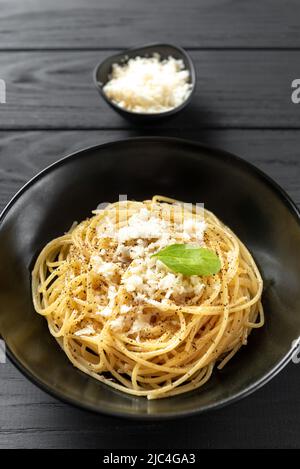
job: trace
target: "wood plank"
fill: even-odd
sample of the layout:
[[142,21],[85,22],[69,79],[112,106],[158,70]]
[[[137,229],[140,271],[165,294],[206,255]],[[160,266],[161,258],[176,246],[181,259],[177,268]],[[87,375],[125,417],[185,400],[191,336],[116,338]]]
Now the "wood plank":
[[[0,210],[4,206],[18,189],[39,171],[48,165],[67,154],[85,147],[123,138],[152,134],[151,128],[147,131],[128,130],[118,131],[60,131],[0,132]],[[299,185],[300,171],[299,149],[300,145],[300,131],[270,131],[248,130],[216,130],[188,131],[179,129],[174,131],[159,131],[157,135],[180,137],[200,141],[211,146],[222,148],[238,155],[259,167],[280,184],[300,206],[300,189]]]
[[[180,115],[159,126],[165,128],[194,128],[206,127],[221,128],[233,127],[296,128],[300,127],[300,106],[291,102],[291,83],[297,72],[295,65],[300,60],[300,51],[192,51],[191,55],[194,60],[198,77],[197,89],[190,107]],[[99,95],[92,82],[92,71],[95,65],[107,56],[110,52],[85,52],[62,51],[45,53],[37,52],[22,52],[0,53],[0,75],[7,83],[7,104],[0,104],[0,129],[40,129],[44,128],[51,129],[64,128],[68,129],[129,128],[130,124],[109,107]],[[158,126],[152,125],[156,131]]]
[[300,12],[300,3],[292,0],[285,1],[277,0],[262,0],[254,2],[224,0],[220,1],[202,0],[190,0],[183,2],[179,0],[166,1],[156,0],[149,2],[138,0],[127,0],[125,5],[121,0],[48,0],[38,0],[1,0],[0,37],[0,47],[11,48],[92,48],[131,47],[136,45],[158,41],[172,42],[187,47],[300,47],[300,34],[298,21]]
[[[174,433],[174,422],[149,423],[125,421],[96,415],[64,405],[44,393],[26,379],[10,363],[0,364],[0,448],[142,448],[152,449],[205,448],[280,448],[285,447],[298,448],[300,436],[300,395],[298,391],[300,383],[299,368],[291,363],[278,377],[251,396],[227,408],[184,421],[184,425],[177,426]],[[68,153],[87,146],[146,133],[131,130],[117,131],[96,131],[62,131],[0,132],[0,209],[5,205],[16,190],[41,169]],[[197,131],[182,130],[162,132],[159,134],[194,139],[238,154],[261,168],[283,186],[300,206],[300,163],[298,153],[300,142],[300,131],[219,130]]]
[[[295,364],[291,364],[269,383],[254,394],[235,404],[217,411],[184,420],[184,424],[177,425],[174,432],[174,422],[162,422],[152,423],[134,422],[101,416],[76,409],[57,401],[44,393],[23,377],[11,364],[0,365],[0,449],[9,448],[62,448],[79,449],[86,448],[161,449],[165,450],[183,448],[208,448],[299,448],[300,429],[299,416],[300,401],[299,388],[299,369]],[[276,422],[276,431],[274,431],[274,422]]]

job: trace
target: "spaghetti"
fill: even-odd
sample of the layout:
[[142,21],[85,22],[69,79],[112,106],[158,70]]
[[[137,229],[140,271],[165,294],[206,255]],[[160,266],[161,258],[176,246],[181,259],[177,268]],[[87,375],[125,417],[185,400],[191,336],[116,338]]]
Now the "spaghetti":
[[[259,271],[250,253],[237,236],[214,215],[204,208],[183,204],[167,197],[155,196],[150,201],[121,201],[95,211],[92,217],[72,227],[69,232],[47,244],[38,257],[32,275],[32,289],[34,306],[37,312],[46,318],[50,331],[75,367],[109,386],[136,396],[145,396],[150,399],[172,396],[198,388],[208,381],[215,366],[222,368],[246,342],[250,331],[265,324],[261,298],[263,283]],[[186,243],[203,246],[215,252],[221,261],[221,271],[211,276],[187,276],[173,272],[152,255],[172,243]]]

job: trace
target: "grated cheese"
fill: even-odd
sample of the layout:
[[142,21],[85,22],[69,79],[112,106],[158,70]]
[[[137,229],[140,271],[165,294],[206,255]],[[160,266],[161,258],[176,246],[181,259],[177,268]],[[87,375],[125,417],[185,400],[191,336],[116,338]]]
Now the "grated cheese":
[[115,272],[119,273],[121,280],[120,285],[113,284],[109,286],[107,296],[109,301],[107,307],[99,306],[97,313],[104,317],[112,316],[115,308],[117,291],[118,288],[123,288],[129,293],[133,301],[133,305],[129,306],[125,304],[119,305],[119,316],[110,321],[110,327],[117,330],[126,330],[132,334],[142,334],[144,329],[150,325],[151,313],[143,313],[143,304],[153,308],[158,308],[167,304],[171,299],[181,303],[190,298],[199,299],[203,292],[204,286],[199,276],[186,277],[179,273],[172,273],[166,265],[151,255],[170,244],[190,242],[199,245],[204,245],[204,233],[206,229],[206,222],[197,220],[191,215],[180,225],[167,219],[162,219],[153,211],[143,208],[128,218],[126,225],[116,229],[109,218],[102,220],[97,229],[98,237],[111,239],[116,246],[111,262],[105,262],[101,255],[94,255],[91,259],[93,270],[105,278],[108,283],[112,280],[116,281]]
[[131,307],[127,305],[123,304],[125,305],[121,305],[120,310],[121,314],[125,314],[129,312],[131,309]]
[[111,328],[117,330],[121,330],[123,328],[124,322],[124,316],[118,316],[117,318],[109,322]]
[[148,113],[156,113],[168,111],[179,106],[187,99],[190,94],[192,86],[189,82],[189,71],[185,69],[183,61],[170,56],[166,59],[162,60],[159,54],[155,54],[151,57],[137,57],[129,59],[125,64],[113,64],[112,71],[110,79],[103,88],[104,93],[116,104],[121,107],[133,112]]
[[135,333],[139,332],[147,327],[149,324],[151,316],[150,314],[145,314],[143,315],[139,315],[134,321],[129,332],[131,333]]
[[74,333],[75,336],[79,336],[90,335],[95,333],[93,326],[89,325],[88,326],[79,330]]
[[110,262],[104,262],[100,256],[96,255],[92,256],[91,261],[93,268],[94,271],[99,274],[102,274],[104,277],[109,278],[113,277],[116,273],[117,267],[114,263]]
[[[160,238],[168,228],[167,223],[163,220],[151,215],[147,209],[142,209],[136,214],[132,215],[128,221],[128,225],[121,228],[118,232],[118,241],[121,243],[132,240],[145,238],[147,239],[156,238]],[[143,246],[138,246],[141,252],[143,252]]]
[[107,305],[109,306],[104,307],[104,308],[97,311],[96,314],[97,314],[103,317],[109,317],[113,314],[113,310],[111,306]]
[[128,292],[133,292],[138,289],[138,287],[142,285],[143,281],[143,279],[139,276],[135,274],[133,274],[124,279],[124,283],[125,287]]
[[112,285],[110,286],[109,287],[107,293],[107,297],[109,301],[108,304],[108,305],[103,308],[99,307],[98,312],[97,310],[96,314],[106,318],[111,316],[113,313],[113,309],[115,305],[115,299],[117,295],[117,291],[115,287]]

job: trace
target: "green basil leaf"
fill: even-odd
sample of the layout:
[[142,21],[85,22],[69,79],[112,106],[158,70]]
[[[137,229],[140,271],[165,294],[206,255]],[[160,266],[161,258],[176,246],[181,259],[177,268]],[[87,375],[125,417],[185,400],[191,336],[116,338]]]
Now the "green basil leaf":
[[150,257],[157,258],[173,271],[188,276],[194,275],[207,276],[215,274],[221,270],[221,263],[219,257],[211,250],[197,246],[186,244],[174,244],[168,246]]

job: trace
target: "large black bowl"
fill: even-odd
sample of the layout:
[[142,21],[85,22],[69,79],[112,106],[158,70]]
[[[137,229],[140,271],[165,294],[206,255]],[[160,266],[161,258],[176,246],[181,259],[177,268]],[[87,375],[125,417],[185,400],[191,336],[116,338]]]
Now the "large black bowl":
[[[2,214],[0,229],[0,332],[6,342],[9,356],[25,375],[49,393],[67,402],[99,412],[128,417],[158,419],[189,415],[226,404],[248,394],[262,385],[277,373],[289,360],[293,351],[292,342],[300,336],[300,231],[299,214],[295,206],[284,192],[264,174],[241,159],[222,151],[209,149],[198,144],[180,140],[157,138],[138,138],[107,144],[81,151],[50,166],[27,184],[15,197]],[[32,267],[38,253],[47,242],[67,230],[73,221],[84,219],[99,202],[118,200],[118,194],[128,194],[129,198],[141,200],[156,194],[163,194],[188,202],[202,202],[235,231],[251,250],[261,270],[265,284],[263,299],[266,316],[266,326],[252,332],[248,343],[222,371],[215,371],[211,380],[201,389],[176,397],[153,401],[132,397],[111,389],[75,369],[48,332],[46,321],[35,313],[32,304],[30,286]]]

